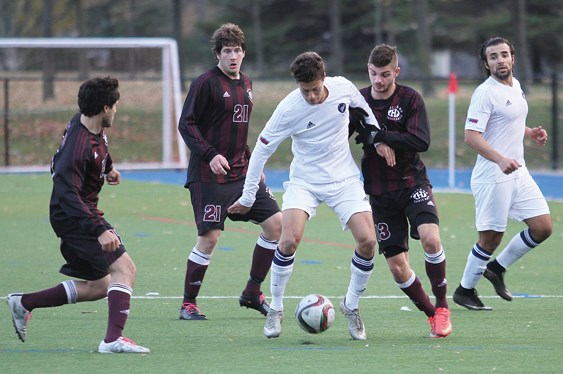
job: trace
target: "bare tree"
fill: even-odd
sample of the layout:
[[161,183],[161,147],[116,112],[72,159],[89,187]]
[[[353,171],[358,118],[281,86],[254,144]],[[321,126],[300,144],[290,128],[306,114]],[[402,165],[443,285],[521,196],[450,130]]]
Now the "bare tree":
[[[55,97],[54,90],[54,84],[55,68],[51,50],[46,48],[43,53],[44,54],[43,63],[43,101],[46,101]],[[42,19],[43,37],[52,37],[53,10],[53,4],[52,0],[44,0],[42,11]]]
[[332,42],[331,44],[332,48],[333,70],[336,75],[343,75],[344,71],[344,62],[343,64],[344,57],[342,37],[341,16],[340,0],[331,0],[330,7],[330,21],[332,38]]
[[512,10],[514,22],[513,21],[515,40],[518,50],[518,64],[515,66],[518,71],[518,77],[524,91],[527,92],[529,75],[529,51],[527,39],[527,4],[526,0],[518,0],[512,2]]
[[431,79],[431,68],[430,64],[431,50],[431,38],[428,23],[428,7],[427,0],[416,0],[416,13],[418,28],[417,36],[421,66],[423,84],[422,91],[425,96],[433,96],[434,91]]

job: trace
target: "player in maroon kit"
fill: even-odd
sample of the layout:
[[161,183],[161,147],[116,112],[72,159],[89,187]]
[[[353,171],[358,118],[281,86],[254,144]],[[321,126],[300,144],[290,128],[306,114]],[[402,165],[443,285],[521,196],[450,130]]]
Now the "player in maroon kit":
[[78,94],[78,104],[80,112],[73,116],[66,128],[59,148],[53,157],[51,167],[53,186],[50,204],[50,221],[55,233],[60,239],[60,250],[67,263],[60,268],[61,273],[81,280],[67,280],[54,287],[33,293],[11,293],[7,299],[16,333],[22,341],[26,341],[26,329],[33,309],[59,306],[78,302],[99,300],[107,296],[109,313],[106,335],[99,345],[98,352],[103,353],[150,353],[149,349],[138,345],[121,335],[129,314],[130,302],[136,270],[134,263],[126,252],[120,237],[110,224],[106,221],[97,206],[100,192],[105,180],[111,185],[120,184],[120,174],[112,165],[105,129],[111,127],[120,95],[118,80],[108,77],[90,79],[81,85]]
[[281,233],[281,213],[275,199],[262,180],[256,196],[256,202],[247,214],[228,214],[227,208],[239,199],[242,192],[251,151],[247,144],[249,121],[253,104],[252,83],[249,77],[240,71],[246,50],[244,33],[238,26],[230,23],[223,25],[215,31],[211,39],[212,51],[218,65],[193,80],[184,104],[178,128],[186,144],[191,151],[185,187],[189,189],[198,233],[197,241],[188,258],[184,287],[184,296],[179,318],[186,320],[206,320],[206,316],[199,310],[196,300],[214,249],[218,242],[227,217],[234,221],[252,222],[261,225],[262,231],[254,248],[249,279],[239,299],[240,306],[257,310],[266,316],[270,308],[261,291],[261,285],[268,273]]
[[[412,88],[396,84],[395,80],[400,71],[396,48],[383,44],[375,47],[370,54],[368,68],[371,85],[360,90],[381,126],[387,130],[378,132],[369,144],[364,145],[364,155],[362,159],[362,168],[365,192],[369,195],[381,253],[385,256],[390,270],[397,285],[428,318],[431,329],[431,336],[439,338],[449,335],[452,330],[446,294],[446,261],[440,238],[438,213],[426,169],[418,153],[426,151],[430,143],[430,132],[428,118],[423,98]],[[437,304],[432,304],[419,279],[410,267],[408,253],[409,223],[411,238],[421,240],[425,255],[426,273],[430,281]],[[394,152],[395,161],[388,164],[385,157]],[[384,143],[389,147],[374,147],[373,143]]]

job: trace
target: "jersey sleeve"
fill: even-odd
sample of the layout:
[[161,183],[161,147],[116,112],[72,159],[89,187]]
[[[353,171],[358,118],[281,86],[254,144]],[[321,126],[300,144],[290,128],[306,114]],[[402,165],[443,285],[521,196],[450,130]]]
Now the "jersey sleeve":
[[260,134],[251,155],[249,163],[243,191],[239,201],[243,206],[250,207],[254,204],[256,194],[258,190],[260,179],[267,161],[281,143],[286,139],[291,136],[291,127],[286,117],[286,113],[284,109],[284,101],[282,101],[276,109]]
[[490,96],[486,94],[486,90],[482,89],[482,85],[476,89],[471,98],[470,104],[468,109],[467,116],[465,123],[465,130],[470,130],[477,131],[482,133],[485,132],[487,124],[491,115],[493,106],[491,102]]
[[202,115],[207,109],[207,105],[212,101],[212,89],[209,79],[204,79],[200,77],[193,82],[188,93],[183,107],[178,126],[178,129],[185,143],[191,152],[199,156],[200,159],[210,162],[219,152],[206,141],[200,129],[201,124],[199,122]]
[[83,200],[80,193],[84,186],[87,164],[93,155],[87,141],[82,139],[88,135],[73,134],[66,142],[65,149],[61,151],[53,161],[53,166],[52,175],[54,186],[54,190],[57,196],[58,204],[67,216],[75,220],[81,229],[93,236],[97,237],[107,230],[103,219],[99,216],[93,213]]
[[431,141],[429,120],[424,101],[420,95],[412,91],[409,102],[402,107],[408,108],[408,113],[405,113],[406,118],[405,127],[405,131],[390,131],[385,133],[385,144],[395,149],[408,152],[424,152],[428,150]]

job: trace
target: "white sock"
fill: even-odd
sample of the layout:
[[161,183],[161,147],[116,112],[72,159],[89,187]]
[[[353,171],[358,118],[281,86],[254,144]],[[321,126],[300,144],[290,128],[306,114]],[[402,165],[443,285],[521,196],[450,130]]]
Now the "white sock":
[[350,268],[351,270],[351,276],[349,285],[345,299],[345,306],[350,310],[358,309],[359,299],[365,290],[373,269],[373,258],[369,259],[361,258],[355,251]]
[[539,243],[535,242],[531,236],[530,237],[529,229],[527,229],[514,236],[508,244],[496,258],[497,262],[506,269],[538,245]]
[[469,254],[467,260],[462,279],[460,283],[463,288],[470,289],[474,289],[481,278],[486,268],[486,264],[489,262],[491,255],[483,250],[480,246],[476,243]]
[[284,311],[283,298],[286,287],[293,270],[295,254],[288,256],[283,255],[277,248],[272,262],[270,280],[270,285],[271,299],[270,306],[273,310],[280,311]]

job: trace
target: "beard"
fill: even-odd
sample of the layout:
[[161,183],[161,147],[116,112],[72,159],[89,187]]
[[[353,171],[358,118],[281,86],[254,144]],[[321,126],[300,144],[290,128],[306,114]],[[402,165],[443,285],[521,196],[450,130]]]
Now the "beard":
[[103,118],[102,121],[102,128],[107,128],[111,127],[112,123],[111,122],[108,118]]
[[504,69],[501,71],[497,70],[496,72],[495,70],[494,76],[500,80],[506,80],[510,77],[512,73],[511,69]]

